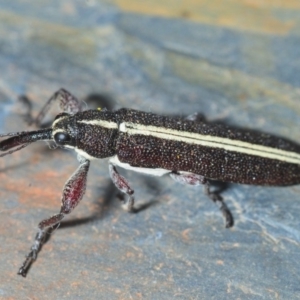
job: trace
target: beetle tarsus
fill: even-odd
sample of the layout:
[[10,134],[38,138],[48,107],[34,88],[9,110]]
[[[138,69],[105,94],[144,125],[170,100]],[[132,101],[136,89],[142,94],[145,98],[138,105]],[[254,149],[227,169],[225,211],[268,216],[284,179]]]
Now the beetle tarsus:
[[22,277],[26,277],[27,274],[32,263],[36,260],[37,256],[37,250],[31,250],[29,254],[27,255],[25,260],[20,268],[18,272],[18,275],[21,275]]
[[17,274],[23,276],[21,277],[26,277],[27,274],[32,263],[36,260],[38,252],[39,252],[44,241],[47,230],[43,230],[39,223],[39,231],[36,235],[35,242],[26,258],[19,270]]
[[210,184],[208,180],[206,180],[204,188],[207,195],[213,202],[217,204],[225,220],[225,227],[228,228],[232,227],[234,224],[234,220],[231,212],[224,201],[223,200],[223,199],[219,193],[210,191]]

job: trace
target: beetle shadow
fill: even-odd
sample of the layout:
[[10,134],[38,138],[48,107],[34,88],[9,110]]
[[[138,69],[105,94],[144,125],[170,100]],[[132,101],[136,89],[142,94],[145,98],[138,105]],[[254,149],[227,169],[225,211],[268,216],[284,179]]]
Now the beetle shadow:
[[[114,207],[115,199],[116,197],[120,202],[120,206],[127,195],[119,191],[111,181],[106,187],[104,195],[102,197],[104,201],[98,201],[100,197],[97,197],[98,200],[94,201],[95,209],[94,213],[86,217],[78,219],[66,220],[62,221],[58,229],[63,229],[65,228],[79,226],[103,219],[107,216],[111,208]],[[145,191],[150,190],[153,195],[150,200],[143,203],[141,202],[135,202],[134,209],[132,213],[139,213],[149,208],[160,204],[159,196],[162,192],[162,189],[157,179],[150,177],[146,177],[143,181],[143,185],[145,185]],[[215,181],[210,181],[211,187],[211,191],[216,194],[221,194],[230,187],[230,183],[223,182],[213,180]],[[124,213],[128,213],[125,210]]]
[[115,102],[114,98],[110,95],[105,93],[94,93],[87,95],[85,99],[83,101],[86,105],[85,111],[87,109],[92,109],[97,110],[95,109],[106,110],[113,110],[113,109],[115,106]]
[[[103,201],[99,202],[100,201],[94,201],[95,208],[95,212],[88,216],[83,218],[70,220],[62,221],[58,229],[61,229],[71,227],[78,226],[103,219],[107,216],[111,208],[114,207],[115,199],[116,197],[120,202],[120,206],[127,195],[119,191],[111,181],[110,181],[105,190],[103,197]],[[154,199],[146,202],[142,203],[137,202],[132,213],[138,213],[160,203],[159,200]],[[151,191],[155,191],[155,195],[159,195],[160,190],[155,179],[149,178],[151,180],[145,180],[145,183]],[[128,213],[125,210],[124,213]]]
[[155,177],[145,177],[143,181],[143,186],[145,186],[145,191],[149,190],[153,196],[147,202],[141,203],[138,202],[135,206],[135,212],[137,213],[145,210],[149,208],[160,204],[159,197],[162,193],[162,189],[160,183],[159,185],[159,180]]
[[1,169],[0,168],[0,173],[6,173],[4,172],[8,171],[21,168],[27,165],[30,165],[30,162],[28,162],[24,161],[24,162],[17,164],[5,167]]

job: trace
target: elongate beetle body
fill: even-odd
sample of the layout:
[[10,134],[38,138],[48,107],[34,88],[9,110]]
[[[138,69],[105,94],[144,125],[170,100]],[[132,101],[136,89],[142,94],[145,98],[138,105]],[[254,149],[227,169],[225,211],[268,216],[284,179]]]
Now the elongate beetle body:
[[0,156],[7,155],[25,147],[31,143],[39,140],[52,141],[59,147],[73,149],[77,152],[80,165],[76,171],[65,184],[62,196],[62,203],[60,212],[40,222],[35,241],[18,274],[25,277],[31,264],[35,260],[48,231],[55,226],[78,205],[84,194],[90,161],[94,159],[109,158],[109,173],[116,187],[128,197],[122,201],[124,208],[129,211],[135,211],[134,205],[133,190],[125,178],[118,173],[117,166],[135,171],[157,176],[168,174],[177,182],[192,185],[204,185],[206,194],[218,205],[225,219],[226,227],[233,227],[233,219],[231,213],[220,195],[210,190],[209,182],[215,180],[228,182],[258,185],[280,186],[300,184],[300,146],[288,140],[267,134],[234,129],[226,126],[201,122],[197,113],[185,119],[163,116],[124,108],[113,112],[109,111],[90,110],[82,111],[80,102],[66,90],[61,89],[50,98],[38,116],[33,122],[39,125],[50,106],[55,101],[59,101],[63,112],[56,116],[51,128],[33,131],[4,134],[0,136],[10,137],[0,142],[0,150],[5,152]]

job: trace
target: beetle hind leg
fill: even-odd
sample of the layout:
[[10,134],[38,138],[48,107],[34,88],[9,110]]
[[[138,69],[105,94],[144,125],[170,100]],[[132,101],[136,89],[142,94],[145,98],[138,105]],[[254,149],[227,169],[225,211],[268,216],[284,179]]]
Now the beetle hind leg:
[[204,190],[207,195],[213,202],[217,204],[225,220],[225,227],[228,228],[233,226],[234,222],[233,216],[232,215],[229,209],[221,196],[216,192],[212,192],[210,189],[210,182],[203,176],[191,173],[183,173],[174,172],[170,173],[170,175],[174,180],[178,182],[183,184],[187,184],[196,186],[200,185],[204,185]]

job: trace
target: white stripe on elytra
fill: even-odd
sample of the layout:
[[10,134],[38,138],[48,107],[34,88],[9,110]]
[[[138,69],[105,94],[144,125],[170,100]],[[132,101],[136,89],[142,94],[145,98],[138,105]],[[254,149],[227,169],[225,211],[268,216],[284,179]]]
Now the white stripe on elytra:
[[[116,129],[118,128],[118,124],[114,122],[103,120],[81,120],[83,121],[78,121],[76,122],[90,125],[94,125],[103,127],[111,129]],[[64,116],[59,118],[52,123],[52,128],[59,122],[68,117],[69,116]]]
[[183,142],[198,145],[215,148],[218,148],[230,151],[272,159],[278,160],[291,163],[300,164],[300,154],[270,147],[237,140],[208,135],[204,135],[197,133],[193,133],[185,131],[182,131],[149,125],[143,125],[134,123],[124,122],[120,124],[119,129],[122,132],[128,133],[130,135],[142,135],[151,136],[168,140]]
[[78,121],[78,123],[81,123],[86,124],[99,126],[111,129],[116,129],[118,128],[118,124],[114,122],[110,121],[102,120],[84,120],[82,121]]
[[127,163],[120,162],[120,161],[116,154],[115,156],[111,157],[109,160],[112,164],[116,165],[125,169],[137,172],[142,173],[149,175],[156,176],[162,176],[171,172],[171,170],[169,170],[161,168],[150,168],[138,167],[134,167]]

